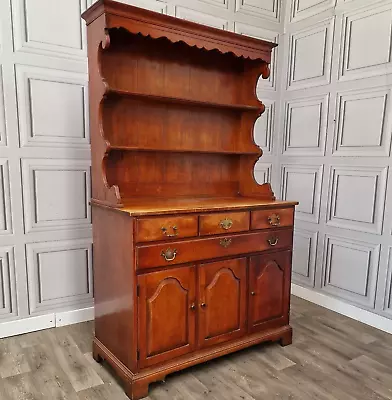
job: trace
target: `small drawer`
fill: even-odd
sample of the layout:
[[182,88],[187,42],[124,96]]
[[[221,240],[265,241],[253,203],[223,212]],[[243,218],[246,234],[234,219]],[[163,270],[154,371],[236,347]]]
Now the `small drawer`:
[[283,208],[281,209],[268,209],[253,211],[251,213],[251,229],[261,229],[283,227],[288,227],[293,226],[294,220],[294,208]]
[[150,218],[141,218],[136,221],[135,240],[137,242],[144,242],[174,239],[188,237],[197,236],[198,225],[197,216],[195,215],[186,215],[177,217],[173,216]]
[[161,244],[150,244],[140,245],[136,247],[137,270],[186,263],[224,257],[284,248],[291,248],[293,232],[291,228],[283,230],[278,230],[264,231],[223,236],[219,236],[187,240]]
[[200,215],[199,220],[199,231],[200,235],[209,235],[231,233],[236,232],[240,232],[249,230],[249,212],[235,212],[231,213],[216,213]]

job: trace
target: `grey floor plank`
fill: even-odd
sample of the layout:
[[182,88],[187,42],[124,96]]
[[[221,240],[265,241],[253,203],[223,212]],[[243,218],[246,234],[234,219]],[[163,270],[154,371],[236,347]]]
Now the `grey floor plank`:
[[24,350],[21,346],[19,342],[18,337],[14,337],[4,340],[0,340],[0,378],[5,378],[28,372],[30,371],[30,367],[27,362]]
[[[278,344],[267,344],[256,346],[168,376],[166,382],[151,384],[148,400],[369,400],[392,400],[392,336],[301,299],[292,296],[292,324],[294,331],[294,341],[292,345],[283,348]],[[91,348],[94,327],[92,321],[81,324],[43,331],[0,340],[0,400],[127,400],[122,383],[107,363],[98,364],[92,359]]]

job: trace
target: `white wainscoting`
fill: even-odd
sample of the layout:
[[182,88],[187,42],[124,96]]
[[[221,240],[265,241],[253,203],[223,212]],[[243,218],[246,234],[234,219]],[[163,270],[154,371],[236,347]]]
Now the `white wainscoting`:
[[391,157],[392,119],[391,91],[392,87],[391,51],[392,1],[360,0],[291,0],[286,3],[285,16],[284,57],[287,61],[283,72],[287,77],[281,94],[285,112],[284,128],[274,141],[279,144],[277,154],[281,171],[280,194],[282,199],[299,200],[295,221],[293,269],[294,294],[375,326],[392,333],[392,324],[385,318],[392,318],[392,210],[390,206],[392,199]]

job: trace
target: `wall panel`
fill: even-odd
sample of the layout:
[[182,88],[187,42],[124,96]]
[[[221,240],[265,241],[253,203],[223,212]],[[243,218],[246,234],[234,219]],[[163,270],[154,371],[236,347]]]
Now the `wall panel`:
[[317,245],[318,237],[318,232],[315,232],[300,228],[295,228],[294,234],[293,251],[293,261],[292,268],[293,272],[292,274],[293,282],[307,286],[314,287],[315,282],[316,262]]
[[330,84],[331,66],[331,61],[333,38],[334,20],[330,19],[298,31],[288,34],[289,44],[289,55],[288,60],[289,64],[287,85],[289,89],[307,88],[322,85]]
[[365,242],[354,241],[348,238],[329,235],[325,237],[323,265],[324,267],[322,279],[322,290],[358,304],[374,308],[375,304],[375,297],[379,258],[380,246]]
[[282,179],[281,177],[281,199],[284,200],[294,199],[300,202],[296,209],[296,220],[305,221],[317,223],[319,220],[319,216],[321,196],[323,166],[317,165],[289,164],[285,164],[281,166]]
[[[286,5],[284,59],[288,60],[283,72],[287,77],[282,94],[284,109],[283,128],[274,142],[278,150],[279,163],[287,172],[281,174],[280,197],[300,201],[296,215],[296,230],[293,279],[299,285],[310,287],[314,275],[314,290],[392,319],[391,281],[392,213],[389,206],[392,199],[391,158],[392,112],[391,100],[392,78],[391,60],[392,16],[392,2],[388,0],[290,0]],[[316,263],[310,252],[313,232],[319,236],[315,249]],[[316,179],[320,181],[320,197],[315,196]],[[311,169],[306,170],[305,164],[314,164],[313,179]],[[300,171],[308,171],[307,175],[300,175]]]

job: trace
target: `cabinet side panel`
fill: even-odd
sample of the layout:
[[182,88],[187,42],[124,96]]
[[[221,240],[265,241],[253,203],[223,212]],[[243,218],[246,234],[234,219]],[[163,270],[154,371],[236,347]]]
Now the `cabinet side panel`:
[[127,215],[108,209],[94,206],[92,211],[93,223],[93,252],[95,311],[95,336],[122,362],[133,372],[136,368],[136,324],[136,286],[133,261],[133,238],[132,219]]

